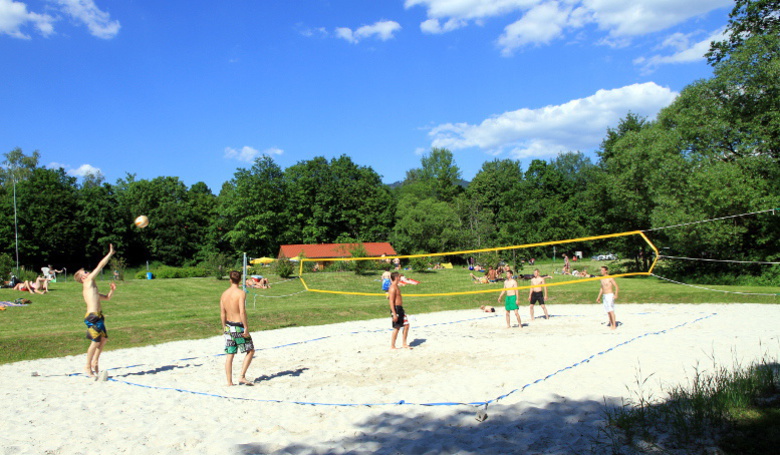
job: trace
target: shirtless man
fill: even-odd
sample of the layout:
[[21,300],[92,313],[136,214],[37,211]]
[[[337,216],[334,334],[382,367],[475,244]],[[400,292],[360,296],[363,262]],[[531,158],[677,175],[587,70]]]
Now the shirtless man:
[[109,294],[100,294],[94,280],[106,265],[115,252],[113,244],[110,244],[108,253],[98,264],[94,270],[89,273],[85,272],[83,268],[74,273],[74,278],[76,282],[82,283],[82,292],[86,305],[85,323],[87,327],[86,338],[90,340],[90,345],[87,351],[87,356],[85,372],[89,377],[96,377],[99,372],[99,359],[108,337],[102,312],[101,302],[110,300],[117,285],[111,281]]
[[400,273],[396,272],[391,272],[391,282],[388,293],[389,305],[392,317],[392,322],[391,349],[396,349],[396,340],[400,329],[403,328],[402,348],[412,349],[407,343],[407,339],[409,330],[409,323],[406,317],[402,302],[402,296],[399,288],[400,278]]
[[232,375],[232,367],[234,355],[239,351],[246,354],[242,364],[239,384],[250,386],[254,385],[246,379],[246,373],[252,361],[254,352],[253,342],[249,331],[245,306],[246,294],[239,286],[241,278],[241,273],[237,271],[231,271],[229,275],[231,283],[229,288],[223,292],[220,300],[221,322],[224,329],[226,361],[225,370],[228,386],[233,386]]
[[518,293],[517,289],[510,289],[518,287],[517,282],[513,277],[513,273],[510,269],[507,274],[509,278],[504,281],[504,288],[498,298],[498,303],[500,304],[505,294],[506,294],[504,302],[506,313],[506,318],[507,328],[511,328],[510,321],[510,311],[514,311],[518,322],[518,327],[522,328],[522,324],[518,309],[517,301]]
[[617,299],[619,290],[616,280],[608,275],[608,267],[602,265],[601,269],[601,273],[604,278],[600,279],[601,287],[596,302],[598,303],[601,301],[605,310],[608,313],[610,330],[615,330],[617,326],[614,308],[614,301]]
[[533,287],[529,289],[529,296],[528,296],[531,321],[534,321],[534,309],[535,303],[539,303],[545,314],[545,319],[549,319],[549,315],[545,303],[548,296],[546,286],[542,287],[545,283],[545,279],[541,277],[538,269],[535,269],[531,281]]

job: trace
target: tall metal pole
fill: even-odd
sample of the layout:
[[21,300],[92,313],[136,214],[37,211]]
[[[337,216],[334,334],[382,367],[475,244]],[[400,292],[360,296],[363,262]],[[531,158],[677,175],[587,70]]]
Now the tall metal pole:
[[15,241],[16,263],[16,274],[19,275],[19,261],[18,238],[18,220],[17,215],[16,192],[16,177],[15,172],[12,173],[13,185],[13,196],[14,212],[15,234]]

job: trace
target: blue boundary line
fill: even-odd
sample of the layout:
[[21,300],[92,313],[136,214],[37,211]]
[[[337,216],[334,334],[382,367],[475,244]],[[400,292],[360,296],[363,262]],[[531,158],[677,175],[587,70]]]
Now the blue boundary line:
[[[713,313],[677,325],[670,328],[639,335],[618,344],[533,381],[491,400],[470,402],[441,402],[421,403],[409,402],[402,400],[395,402],[363,403],[336,403],[314,402],[236,397],[171,387],[151,386],[112,378],[108,378],[109,381],[146,388],[160,390],[167,390],[217,398],[269,403],[279,403],[300,405],[349,407],[401,405],[432,406],[482,406],[486,407],[534,385],[542,382],[566,371],[589,362],[597,357],[602,356],[619,348],[646,337],[653,335],[661,335],[694,323],[714,317],[719,313]],[[498,315],[441,323],[437,323],[421,326],[421,328],[453,324],[497,317]],[[326,336],[313,339],[260,349],[263,350],[276,349],[330,338],[333,336]],[[347,332],[348,334],[371,333],[388,331],[386,329]],[[218,357],[226,354],[218,354],[211,356],[204,356],[179,359],[173,362],[191,360],[207,357]],[[113,368],[110,370],[139,367],[147,364],[139,364],[130,366]],[[83,376],[83,373],[74,373],[67,376]]]

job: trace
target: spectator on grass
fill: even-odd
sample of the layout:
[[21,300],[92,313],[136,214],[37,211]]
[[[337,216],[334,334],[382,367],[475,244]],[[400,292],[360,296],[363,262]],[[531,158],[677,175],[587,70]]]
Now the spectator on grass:
[[475,275],[472,273],[470,273],[470,276],[473,282],[480,284],[487,284],[488,282],[487,276],[483,276],[479,277]]
[[260,276],[251,276],[245,281],[245,285],[250,288],[263,289],[271,288],[268,282],[267,278]]
[[564,260],[564,263],[562,273],[564,275],[571,275],[570,262],[567,254],[563,254],[562,256]]
[[497,270],[490,266],[488,271],[487,274],[487,278],[488,282],[494,283],[498,281],[498,274]]

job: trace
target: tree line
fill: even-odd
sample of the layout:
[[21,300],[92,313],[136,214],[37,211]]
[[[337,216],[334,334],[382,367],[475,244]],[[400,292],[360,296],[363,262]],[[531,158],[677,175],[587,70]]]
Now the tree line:
[[[151,260],[170,265],[191,265],[226,257],[275,255],[281,244],[390,241],[400,254],[430,253],[514,245],[644,229],[780,207],[780,46],[779,3],[775,0],[737,0],[723,41],[713,43],[707,56],[714,76],[688,84],[673,103],[651,120],[629,113],[617,125],[607,130],[594,162],[578,151],[562,153],[550,160],[532,160],[525,168],[517,159],[487,160],[471,182],[465,183],[450,150],[435,148],[421,158],[420,167],[409,170],[400,185],[385,185],[374,169],[356,164],[346,155],[329,160],[320,156],[283,169],[269,156],[260,157],[248,168],[238,169],[216,194],[201,181],[189,187],[174,176],[140,179],[131,173],[111,184],[96,174],[77,179],[63,170],[40,167],[38,151],[28,154],[17,148],[7,153],[0,174],[0,254],[16,257],[16,233],[20,263],[35,270],[46,264],[76,268],[90,265],[103,255],[108,243],[114,243],[129,266]],[[674,255],[751,260],[778,260],[779,223],[758,216],[653,232],[654,240]],[[599,248],[637,259],[637,268],[652,257],[641,239],[625,238],[605,243],[570,245],[594,254]],[[152,220],[148,229],[133,227],[133,219],[142,213]],[[548,251],[530,250],[527,255],[548,256]]]

